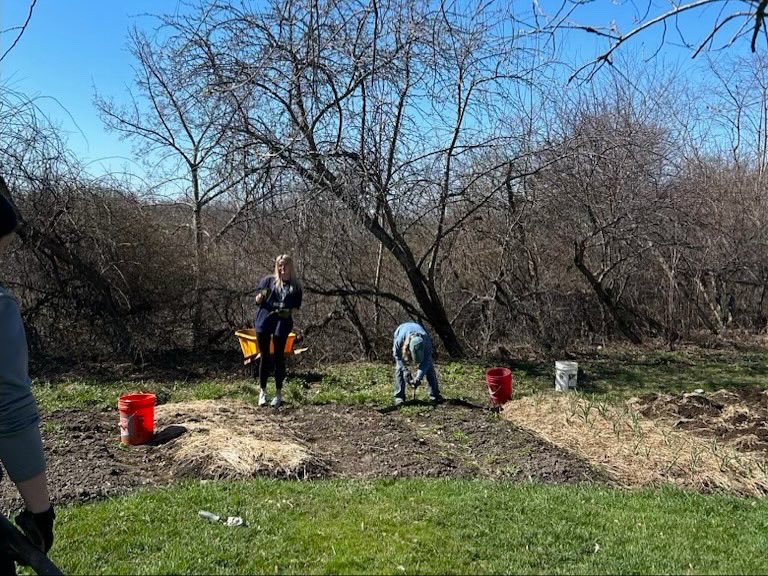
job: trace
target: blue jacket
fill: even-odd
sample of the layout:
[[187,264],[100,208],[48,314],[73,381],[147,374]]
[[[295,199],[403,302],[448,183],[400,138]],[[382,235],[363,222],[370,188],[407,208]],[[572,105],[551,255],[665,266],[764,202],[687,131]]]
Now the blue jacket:
[[410,334],[417,334],[421,335],[424,341],[424,357],[419,365],[415,378],[419,382],[429,370],[433,368],[433,361],[432,357],[433,351],[433,343],[431,338],[427,331],[419,324],[413,322],[410,322],[399,325],[394,334],[393,349],[393,353],[396,363],[399,367],[406,367],[402,355],[402,345]]
[[303,295],[300,285],[295,282],[286,282],[283,295],[278,293],[274,276],[270,275],[261,279],[257,287],[259,291],[265,288],[270,288],[270,294],[266,301],[261,304],[255,320],[255,328],[258,333],[270,334],[279,337],[287,337],[293,328],[293,322],[292,315],[282,319],[277,313],[281,310],[294,310],[301,307]]

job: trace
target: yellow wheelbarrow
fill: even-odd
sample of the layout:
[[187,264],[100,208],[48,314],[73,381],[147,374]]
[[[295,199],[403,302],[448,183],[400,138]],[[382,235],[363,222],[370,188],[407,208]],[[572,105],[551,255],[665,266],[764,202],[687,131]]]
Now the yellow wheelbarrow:
[[[261,354],[259,348],[255,329],[243,329],[235,332],[240,344],[244,359],[244,364],[248,364],[254,360],[260,359]],[[297,355],[305,352],[309,348],[295,348],[297,337],[296,333],[291,332],[288,337],[286,342],[285,351],[285,355]],[[270,351],[274,354],[274,339],[270,344]]]

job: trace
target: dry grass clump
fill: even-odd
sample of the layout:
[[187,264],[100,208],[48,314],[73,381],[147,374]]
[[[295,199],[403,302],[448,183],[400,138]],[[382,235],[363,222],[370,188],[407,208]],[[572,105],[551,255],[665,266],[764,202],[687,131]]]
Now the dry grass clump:
[[241,402],[208,400],[160,405],[156,409],[156,431],[171,427],[183,427],[186,431],[166,445],[171,459],[173,475],[221,479],[237,479],[257,476],[306,477],[314,470],[321,467],[321,463],[303,442],[269,418],[269,412]]
[[648,419],[627,403],[612,404],[592,401],[577,394],[560,394],[551,393],[536,395],[507,403],[503,415],[518,425],[531,430],[553,444],[572,451],[602,468],[618,483],[628,486],[653,486],[670,483],[704,491],[723,490],[744,495],[763,496],[768,493],[768,470],[764,457],[740,452],[715,440],[707,440],[694,436],[691,432],[675,429],[668,421]]

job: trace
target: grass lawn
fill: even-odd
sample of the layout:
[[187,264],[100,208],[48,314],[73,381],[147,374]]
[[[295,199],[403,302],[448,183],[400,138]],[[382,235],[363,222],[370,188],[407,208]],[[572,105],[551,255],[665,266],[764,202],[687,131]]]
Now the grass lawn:
[[[539,573],[768,573],[768,501],[704,495],[671,489],[623,491],[600,486],[548,486],[485,481],[429,480],[406,479],[395,481],[270,481],[188,483],[93,504],[62,507],[58,510],[57,541],[51,556],[68,573]],[[710,353],[599,353],[579,361],[589,377],[584,393],[607,401],[654,391],[672,392],[747,386],[768,387],[768,353],[730,351]],[[239,398],[255,403],[259,391],[253,380],[239,378],[198,382],[90,382],[36,383],[34,390],[43,412],[66,408],[115,408],[119,394],[139,389],[156,392],[162,402],[196,399]],[[333,403],[385,406],[391,403],[392,368],[386,364],[359,363],[328,367],[321,372],[294,370],[286,390],[287,401],[295,405]],[[483,364],[445,363],[438,366],[444,395],[488,404]],[[537,363],[513,363],[516,396],[553,388],[552,361]],[[248,527],[230,528],[198,518],[198,509],[244,517]]]
[[[34,392],[41,409],[48,412],[66,408],[116,408],[119,395],[131,391],[150,391],[157,394],[159,402],[173,402],[227,398],[239,398],[255,404],[258,399],[259,386],[253,379],[235,378],[197,382],[106,382],[75,380],[55,383],[35,382]],[[297,405],[337,403],[360,405],[385,406],[392,403],[393,368],[387,364],[351,363],[326,367],[322,372],[301,370],[300,366],[289,372],[284,394],[287,402]],[[457,362],[444,364],[439,367],[442,389],[444,394],[477,402],[489,402],[484,382],[484,369],[481,365]],[[518,385],[529,392],[541,387],[534,377],[529,377],[521,371],[517,380]],[[419,397],[424,400],[429,393],[426,384],[419,389]]]
[[[617,399],[650,392],[672,392],[756,386],[768,389],[768,352],[754,350],[745,352],[728,350],[709,352],[698,351],[662,352],[602,352],[580,360],[578,365],[586,371],[588,381],[582,392],[605,399]],[[130,391],[142,390],[155,392],[161,402],[174,402],[197,399],[239,398],[255,403],[258,397],[258,386],[254,380],[241,377],[223,380],[207,380],[200,382],[103,382],[73,381],[50,384],[42,382],[35,383],[35,394],[42,409],[48,411],[64,408],[98,408],[115,407],[120,394]],[[321,372],[304,370],[299,366],[290,371],[285,393],[287,401],[296,405],[335,403],[382,406],[392,403],[392,367],[388,364],[350,363],[326,367]],[[487,364],[450,362],[438,364],[438,370],[442,391],[446,396],[481,403],[489,403],[484,377]],[[512,362],[515,396],[553,389],[554,371],[553,362]],[[418,391],[421,399],[427,396],[426,386]]]
[[[518,485],[486,481],[410,480],[365,482],[345,481],[300,482],[262,480],[238,483],[192,483],[89,505],[60,510],[56,543],[51,556],[66,573],[154,574],[159,573],[610,573],[767,573],[768,567],[768,502],[722,496],[706,496],[669,489],[628,492],[599,487]],[[247,527],[231,528],[197,517],[200,509],[244,517]]]

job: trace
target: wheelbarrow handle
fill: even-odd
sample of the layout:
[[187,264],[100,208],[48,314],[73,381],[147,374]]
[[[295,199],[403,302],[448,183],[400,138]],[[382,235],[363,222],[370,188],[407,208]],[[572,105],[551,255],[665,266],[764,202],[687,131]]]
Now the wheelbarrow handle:
[[0,540],[12,553],[17,558],[24,564],[29,565],[39,576],[62,576],[63,574],[59,568],[16,527],[2,514],[0,514]]

